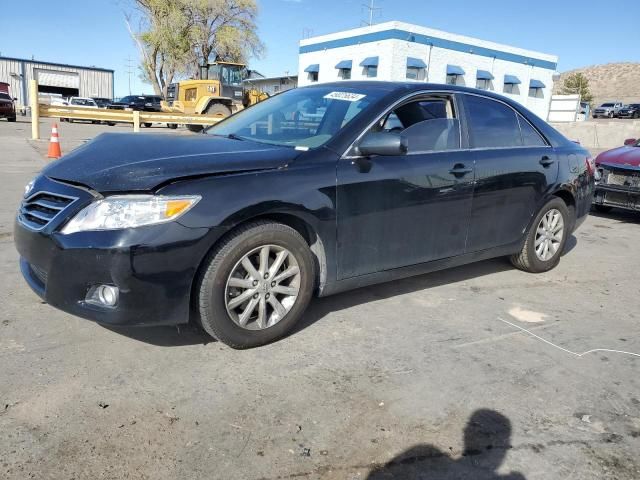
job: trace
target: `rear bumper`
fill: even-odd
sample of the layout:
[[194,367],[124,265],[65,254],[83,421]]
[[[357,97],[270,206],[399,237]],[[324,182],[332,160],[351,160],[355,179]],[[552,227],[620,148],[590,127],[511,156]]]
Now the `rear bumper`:
[[[32,290],[50,305],[74,315],[108,325],[173,325],[189,322],[191,288],[200,263],[210,246],[216,233],[208,229],[196,229],[185,227],[176,222],[150,227],[118,231],[84,232],[69,235],[49,234],[32,231],[16,220],[14,228],[15,245],[20,255],[20,266],[23,277]],[[119,288],[119,300],[115,307],[100,306],[85,301],[89,290],[98,285],[110,285]]]
[[640,211],[640,190],[608,185],[596,185],[593,204],[607,206],[637,211]]

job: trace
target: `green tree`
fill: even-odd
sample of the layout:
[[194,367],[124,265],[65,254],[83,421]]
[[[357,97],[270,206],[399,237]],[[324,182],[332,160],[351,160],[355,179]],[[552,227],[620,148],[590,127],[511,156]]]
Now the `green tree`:
[[[135,6],[135,10],[126,15],[126,22],[130,32],[138,47],[141,57],[141,67],[143,79],[151,83],[157,95],[162,95],[166,98],[168,86],[179,76],[191,76],[198,78],[200,65],[219,60],[246,63],[251,56],[259,57],[265,49],[256,32],[256,22],[258,11],[256,0],[131,0]],[[132,24],[137,21],[137,30]]]
[[561,90],[561,94],[570,95],[579,94],[583,102],[591,103],[594,100],[589,87],[589,81],[584,74],[577,72],[569,75],[565,78]]

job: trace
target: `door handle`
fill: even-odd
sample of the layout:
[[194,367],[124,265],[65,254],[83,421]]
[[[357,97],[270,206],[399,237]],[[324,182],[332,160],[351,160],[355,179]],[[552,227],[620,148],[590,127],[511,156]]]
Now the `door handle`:
[[553,164],[555,160],[547,156],[543,156],[539,163],[544,167],[548,167]]
[[469,173],[473,173],[473,168],[468,168],[463,164],[455,164],[453,168],[449,170],[449,173],[455,176],[463,176]]

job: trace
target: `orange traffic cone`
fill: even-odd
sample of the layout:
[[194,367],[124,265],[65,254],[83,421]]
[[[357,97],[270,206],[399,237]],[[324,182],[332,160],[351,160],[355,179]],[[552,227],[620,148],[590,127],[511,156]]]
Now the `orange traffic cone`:
[[47,157],[50,158],[57,159],[62,156],[61,151],[57,123],[54,123],[52,127],[51,137],[50,140]]

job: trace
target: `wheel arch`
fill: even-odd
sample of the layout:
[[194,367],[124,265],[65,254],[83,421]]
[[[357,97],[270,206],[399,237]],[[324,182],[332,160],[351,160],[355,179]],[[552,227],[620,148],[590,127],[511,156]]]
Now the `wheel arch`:
[[577,208],[576,199],[573,192],[566,188],[561,188],[554,192],[553,196],[559,198],[564,201],[571,215],[570,219],[571,223],[569,231],[572,232],[574,231],[577,220]]
[[238,229],[247,224],[258,221],[269,221],[286,225],[295,230],[302,236],[307,243],[311,251],[314,258],[316,270],[315,287],[315,291],[321,293],[327,282],[328,273],[325,243],[314,227],[299,214],[288,212],[277,212],[266,212],[244,217],[241,221],[236,221],[229,225],[228,230],[215,241],[210,247],[199,263],[191,285],[190,303],[192,306],[192,315],[197,316],[197,309],[193,308],[197,303],[198,290],[199,280],[201,276],[211,252],[216,250],[224,241]]

